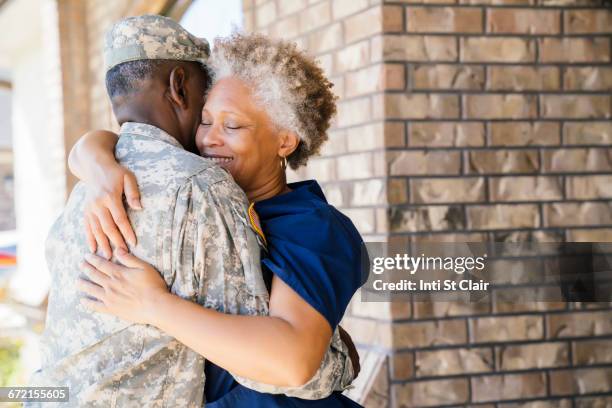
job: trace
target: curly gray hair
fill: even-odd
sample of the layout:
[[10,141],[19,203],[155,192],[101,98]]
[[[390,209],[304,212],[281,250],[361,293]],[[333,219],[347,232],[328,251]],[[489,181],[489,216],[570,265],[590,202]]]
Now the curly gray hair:
[[274,39],[258,34],[235,33],[228,37],[215,39],[213,52],[209,61],[213,83],[224,77],[237,76],[249,84],[259,102],[264,106],[269,116],[277,126],[295,132],[301,140],[298,147],[287,159],[289,165],[294,169],[306,164],[309,157],[318,153],[321,146],[328,138],[327,131],[336,112],[336,97],[331,90],[333,86],[317,63],[303,52],[293,43]]

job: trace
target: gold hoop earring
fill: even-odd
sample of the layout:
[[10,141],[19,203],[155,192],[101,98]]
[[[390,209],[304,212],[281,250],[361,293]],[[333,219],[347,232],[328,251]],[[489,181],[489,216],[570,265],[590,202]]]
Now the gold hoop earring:
[[282,170],[286,170],[287,166],[287,158],[282,156],[281,157],[280,166]]

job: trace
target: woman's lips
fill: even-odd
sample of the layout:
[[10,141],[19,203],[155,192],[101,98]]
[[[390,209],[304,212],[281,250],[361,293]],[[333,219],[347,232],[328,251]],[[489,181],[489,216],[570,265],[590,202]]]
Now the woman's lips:
[[215,163],[220,164],[226,164],[232,161],[233,159],[232,157],[216,155],[204,154],[203,157],[213,160]]
[[226,164],[232,161],[234,159],[228,158],[221,158],[213,157],[211,158],[215,163],[220,164]]

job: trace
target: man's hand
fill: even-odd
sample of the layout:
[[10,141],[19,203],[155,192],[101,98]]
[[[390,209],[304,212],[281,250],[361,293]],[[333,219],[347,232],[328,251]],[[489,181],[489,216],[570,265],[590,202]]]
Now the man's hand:
[[349,352],[349,356],[353,367],[354,374],[353,378],[357,378],[360,371],[360,364],[359,355],[350,335],[340,326],[338,326],[338,330],[342,341],[347,347]]

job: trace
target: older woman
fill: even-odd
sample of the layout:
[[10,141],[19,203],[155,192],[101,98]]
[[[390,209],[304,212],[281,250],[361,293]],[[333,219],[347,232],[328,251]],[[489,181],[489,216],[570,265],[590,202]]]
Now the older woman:
[[[125,266],[116,265],[93,255],[89,257],[88,275],[93,283],[83,280],[81,290],[98,301],[83,300],[92,309],[132,321],[154,325],[216,363],[207,367],[207,405],[216,407],[335,406],[356,406],[354,402],[337,392],[322,400],[312,401],[256,392],[239,385],[224,369],[254,379],[271,378],[265,374],[286,369],[287,364],[302,364],[304,373],[294,381],[295,385],[306,383],[318,368],[332,336],[352,296],[363,282],[360,269],[361,239],[351,221],[328,203],[316,181],[287,184],[285,172],[287,165],[295,169],[307,163],[327,138],[326,132],[336,109],[330,83],[316,64],[291,43],[274,42],[263,36],[236,34],[232,37],[217,40],[210,64],[214,81],[208,94],[196,140],[200,154],[228,170],[252,203],[249,213],[254,225],[267,249],[262,264],[270,292],[270,316],[232,316],[206,309],[171,294],[158,273],[149,265],[124,251],[117,251],[118,260]],[[71,161],[76,174],[87,174],[86,164],[114,154],[109,147],[97,142],[94,134],[76,150]],[[116,165],[108,171],[110,180],[85,180],[90,184],[110,184],[123,191],[124,179],[130,179],[128,170],[119,170]],[[102,195],[91,208],[110,206],[111,197]],[[90,231],[91,245],[95,250],[94,234],[99,244],[108,245],[105,237]],[[119,222],[119,230],[130,237],[129,223]],[[121,285],[110,277],[118,271],[124,274]],[[88,219],[100,213],[92,210]],[[299,359],[287,357],[299,354]]]

